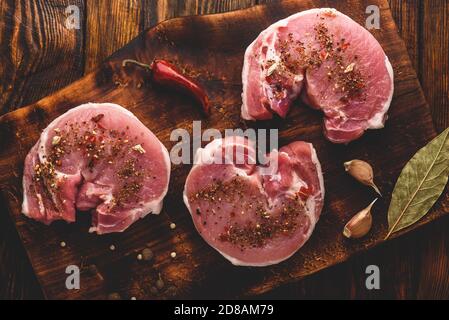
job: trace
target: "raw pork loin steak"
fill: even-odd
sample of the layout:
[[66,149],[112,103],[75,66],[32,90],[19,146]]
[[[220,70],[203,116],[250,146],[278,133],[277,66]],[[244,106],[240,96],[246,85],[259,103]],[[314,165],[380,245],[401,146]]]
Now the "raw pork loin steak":
[[[290,257],[308,240],[319,218],[323,205],[324,189],[321,168],[315,150],[311,144],[303,142],[294,142],[268,155],[267,159],[278,161],[278,166],[256,166],[254,161],[256,152],[253,143],[242,137],[229,137],[215,140],[196,153],[196,163],[187,177],[184,193],[184,201],[190,212],[197,230],[205,241],[235,265],[248,266],[265,266],[278,263]],[[221,158],[226,160],[220,163],[212,160]],[[262,175],[263,168],[267,171]]]
[[151,212],[157,214],[161,211],[163,199],[167,192],[170,174],[170,163],[167,150],[152,132],[130,112],[119,105],[107,103],[100,104],[88,103],[72,109],[56,119],[42,132],[39,140],[26,157],[23,180],[24,196],[22,211],[26,216],[47,224],[56,220],[75,221],[76,210],[92,212],[92,226],[90,231],[100,234],[123,231],[135,221]]
[[242,119],[251,120],[271,119],[274,113],[285,118],[291,105],[298,97],[311,107],[322,110],[324,114],[324,129],[326,137],[334,143],[347,143],[358,138],[368,129],[375,129],[383,127],[393,94],[393,71],[390,63],[381,46],[369,32],[350,18],[334,9],[312,9],[295,14],[272,25],[261,33],[246,50],[242,75],[243,89]]

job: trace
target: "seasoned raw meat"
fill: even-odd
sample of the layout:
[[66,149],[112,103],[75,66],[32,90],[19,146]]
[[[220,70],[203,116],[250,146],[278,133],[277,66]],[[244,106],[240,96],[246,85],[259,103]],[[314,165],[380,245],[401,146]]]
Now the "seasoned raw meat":
[[292,103],[300,97],[305,103],[314,108],[322,110],[324,114],[324,129],[326,137],[334,143],[347,143],[358,138],[368,129],[375,129],[383,127],[393,94],[393,73],[391,65],[381,46],[369,32],[350,18],[334,9],[313,9],[295,14],[272,25],[261,33],[246,50],[242,75],[243,89],[242,118],[249,120],[271,119],[274,113],[285,118]]
[[56,220],[75,221],[76,210],[92,212],[92,226],[90,231],[100,234],[123,231],[138,219],[151,212],[157,214],[161,211],[163,199],[167,192],[170,174],[170,164],[168,152],[156,136],[129,111],[116,104],[106,103],[99,104],[89,103],[70,110],[53,121],[42,133],[39,140],[26,157],[23,181],[24,195],[22,211],[26,216],[47,224]]
[[[308,240],[319,218],[323,205],[324,189],[321,168],[315,150],[311,144],[303,142],[294,142],[266,156],[271,161],[263,166],[255,166],[256,153],[254,144],[244,137],[229,137],[216,140],[196,152],[196,163],[187,177],[184,193],[184,201],[190,212],[196,228],[205,241],[235,265],[250,266],[264,266],[278,263],[290,257]],[[213,159],[225,159],[221,163]],[[269,166],[276,160],[278,165]]]

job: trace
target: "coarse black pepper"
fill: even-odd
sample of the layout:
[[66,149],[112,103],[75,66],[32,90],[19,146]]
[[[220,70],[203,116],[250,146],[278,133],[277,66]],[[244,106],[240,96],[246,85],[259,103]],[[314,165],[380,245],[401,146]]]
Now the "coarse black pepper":
[[356,63],[359,57],[355,56],[352,61],[345,61],[352,58],[341,55],[350,47],[350,43],[344,38],[334,40],[335,36],[330,33],[326,23],[326,19],[333,17],[333,12],[325,12],[320,15],[320,22],[316,23],[313,29],[313,37],[317,45],[313,45],[312,42],[305,43],[295,39],[293,34],[289,33],[286,39],[279,41],[279,52],[280,60],[276,61],[272,59],[268,59],[262,68],[266,73],[266,80],[272,90],[274,98],[281,100],[286,98],[286,91],[292,85],[289,79],[309,68],[316,69],[320,68],[324,62],[330,61],[326,65],[328,81],[334,82],[333,90],[342,96],[340,101],[347,103],[350,99],[359,98],[365,98],[360,95],[363,89],[366,85],[366,81],[361,71]]
[[[139,192],[143,186],[145,177],[149,175],[149,170],[141,166],[138,159],[143,153],[133,151],[131,146],[144,145],[137,137],[127,135],[129,131],[107,130],[99,125],[105,114],[97,114],[88,121],[82,121],[66,122],[53,130],[55,135],[51,138],[51,144],[47,146],[46,153],[42,157],[45,161],[35,165],[32,183],[51,198],[59,188],[62,180],[58,175],[59,168],[64,164],[64,160],[75,152],[86,158],[88,168],[92,173],[96,170],[97,164],[115,165],[120,162],[116,173],[120,183],[113,192],[113,198],[112,205],[108,206],[111,211],[117,206],[127,203],[139,201]],[[60,210],[64,209],[63,203],[56,201],[55,206]],[[42,151],[45,146],[41,146]]]
[[[306,188],[301,189],[296,196],[291,199],[286,199],[279,207],[273,208],[269,206],[266,200],[259,198],[255,195],[251,195],[251,201],[243,201],[241,197],[248,196],[247,185],[237,176],[225,182],[217,181],[189,197],[189,200],[194,204],[200,201],[204,201],[214,203],[214,207],[210,208],[212,215],[220,214],[214,218],[220,220],[223,218],[220,208],[223,205],[216,205],[221,203],[226,204],[226,207],[231,207],[235,209],[229,213],[229,222],[227,226],[219,236],[219,241],[230,242],[239,246],[243,249],[249,247],[260,247],[265,245],[269,240],[282,235],[290,235],[297,229],[301,214],[303,214],[305,205],[303,200],[310,194],[309,190]],[[256,216],[251,216],[247,224],[236,223],[237,210],[239,215],[251,214]],[[202,223],[205,228],[207,224],[207,214],[203,219]]]

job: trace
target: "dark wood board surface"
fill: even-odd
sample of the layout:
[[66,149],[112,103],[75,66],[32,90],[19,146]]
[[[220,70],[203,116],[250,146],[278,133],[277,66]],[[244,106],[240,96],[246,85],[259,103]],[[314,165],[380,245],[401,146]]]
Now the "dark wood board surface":
[[[383,131],[389,130],[393,130],[391,133],[371,133],[363,143],[367,143],[368,140],[370,143],[379,142],[377,145],[379,148],[374,156],[370,153],[374,150],[365,150],[361,143],[357,145],[352,145],[346,150],[338,147],[330,146],[321,138],[319,127],[319,115],[303,108],[294,111],[294,118],[286,124],[278,123],[274,125],[280,126],[284,133],[284,142],[288,141],[295,135],[299,134],[311,140],[317,145],[325,146],[325,148],[332,148],[333,151],[328,151],[327,160],[321,160],[329,165],[326,171],[330,174],[336,172],[335,177],[331,177],[334,181],[343,179],[345,185],[348,184],[349,189],[345,190],[349,194],[338,195],[336,194],[332,197],[335,199],[330,199],[330,208],[331,216],[333,211],[338,215],[348,216],[351,212],[347,214],[340,212],[341,207],[339,202],[343,197],[343,206],[346,201],[346,206],[351,202],[353,206],[357,205],[361,205],[371,195],[365,191],[360,194],[360,189],[349,180],[343,176],[341,178],[341,173],[337,172],[340,168],[334,163],[330,163],[329,158],[329,154],[332,153],[332,155],[336,154],[340,157],[347,159],[351,152],[358,154],[366,152],[365,156],[373,157],[374,161],[379,161],[379,165],[383,167],[385,159],[384,159],[376,153],[382,153],[383,149],[382,141],[379,140],[385,139],[385,134],[390,134],[395,132],[394,130],[400,130],[389,126]],[[167,97],[163,95],[161,97],[160,92],[156,93],[152,92],[152,88],[148,88],[149,92],[145,92],[141,97],[141,90],[134,91],[128,97],[122,90],[126,91],[130,88],[121,88],[118,93],[117,90],[112,90],[113,86],[106,86],[108,85],[113,85],[112,76],[108,68],[104,68],[102,73],[99,76],[91,77],[91,83],[95,87],[99,84],[104,89],[100,90],[101,98],[108,98],[118,102],[123,101],[118,99],[124,99],[128,103],[134,99],[136,99],[137,106],[130,106],[123,103],[122,104],[136,112],[139,117],[146,119],[149,113],[158,117],[163,116],[160,112],[161,106],[165,106],[176,105],[175,114],[169,114],[169,119],[179,119],[175,117],[181,117],[186,120],[183,122],[179,122],[181,127],[187,127],[187,123],[190,123],[193,118],[198,119],[200,114],[192,114],[193,103],[185,103],[185,97],[173,100],[167,100]],[[299,271],[297,270],[291,270],[294,272],[288,272],[288,268],[290,271],[292,265],[297,267],[301,265],[302,260],[291,261],[288,265],[281,265],[278,267],[273,268],[268,272],[251,269],[250,271],[236,270],[226,265],[222,265],[221,261],[214,261],[220,259],[220,257],[215,257],[210,261],[205,261],[207,266],[213,265],[217,271],[221,271],[227,275],[222,281],[214,285],[219,286],[227,281],[231,278],[236,278],[240,279],[244,277],[246,278],[248,283],[239,284],[236,288],[230,288],[228,293],[225,290],[224,294],[231,296],[250,293],[258,293],[270,288],[280,283],[281,282],[302,276],[304,271],[309,272],[307,267]],[[394,56],[396,63],[394,65],[400,69],[394,71],[400,72],[396,85],[396,98],[392,108],[401,103],[410,99],[417,110],[422,110],[416,107],[425,105],[422,95],[418,87],[412,87],[417,86],[417,82],[408,62],[406,57],[402,57],[405,51],[396,54],[392,51],[403,49],[402,44],[393,41],[398,41],[397,37],[394,33],[394,26],[390,26],[391,28],[386,34],[376,35],[380,40],[390,57],[391,58]],[[212,74],[207,76],[205,81],[206,87],[213,92],[220,92],[226,88],[226,95],[224,99],[222,95],[215,100],[216,105],[223,105],[223,99],[227,102],[232,101],[225,110],[224,113],[225,122],[229,121],[230,124],[236,124],[238,121],[235,110],[238,109],[238,104],[235,97],[238,96],[240,88],[234,88],[239,86],[240,77],[236,77],[234,73],[230,74],[219,74],[224,70],[219,70],[222,66],[211,63],[212,67],[207,68]],[[168,32],[169,36],[170,44],[163,40],[161,44],[167,44],[167,46],[156,47],[159,50],[163,50],[164,54],[180,63],[186,65],[190,68],[195,70],[198,68],[191,68],[199,61],[195,61],[195,57],[198,57],[196,50],[189,59],[188,55],[176,56],[179,51],[183,52],[188,51],[185,43],[188,38],[189,34],[182,33],[187,31],[174,28],[182,21],[181,26],[184,26],[184,23],[192,24],[200,30],[204,30],[203,25],[215,25],[209,21],[209,17],[199,19],[195,18],[189,18],[186,20],[177,20],[167,23],[167,27],[163,28],[169,30],[170,25],[170,31],[175,33],[173,35]],[[50,106],[58,105],[60,109],[54,110],[47,114],[32,113],[32,117],[38,117],[43,116],[43,122],[38,126],[41,130],[49,120],[54,116],[72,105],[72,106],[84,101],[89,100],[90,97],[96,97],[97,92],[94,90],[88,94],[81,97],[74,97],[77,93],[75,89],[77,84],[75,84],[70,91],[64,90],[59,94],[59,98],[55,98],[45,99],[38,103],[39,106],[43,106],[45,108],[50,108]],[[135,249],[135,243],[127,245],[128,242],[122,239],[124,237],[112,237],[102,242],[107,251],[102,253],[106,255],[106,259],[112,259],[108,261],[117,261],[116,265],[122,266],[124,270],[128,268],[128,265],[133,263],[135,254],[131,249]],[[419,134],[421,131],[414,131],[417,136],[402,137],[403,142],[401,142],[404,149],[399,148],[400,153],[407,149],[415,148],[414,150],[405,151],[411,154],[419,146],[423,144],[433,133],[433,129],[431,129],[431,121],[427,114],[422,114],[422,118],[428,120],[416,125],[424,127],[428,131],[423,131],[424,135]],[[190,240],[190,236],[194,238],[194,245],[193,249],[198,248],[201,250],[211,250],[202,244],[201,244],[198,236],[191,234],[192,227],[190,221],[186,217],[185,212],[174,212],[179,208],[174,208],[171,211],[169,207],[167,211],[171,218],[176,220],[179,219],[180,221],[179,225],[186,228],[186,238],[184,239]],[[160,253],[162,255],[166,254],[156,266],[160,266],[164,277],[168,274],[167,281],[170,280],[169,274],[174,267],[177,274],[181,270],[182,272],[182,264],[189,265],[191,261],[187,258],[188,254],[186,254],[186,258],[184,262],[180,259],[175,262],[169,262],[168,255],[171,249],[170,247],[163,247]],[[151,221],[145,221],[145,227],[139,228],[131,232],[139,233],[139,231],[153,229],[161,231],[154,233],[158,235],[161,234],[160,240],[163,241],[164,237],[171,236],[166,225],[167,219],[157,220],[152,217]],[[105,270],[104,272],[108,274],[107,281],[107,290],[114,290],[121,291],[125,294],[130,294],[129,290],[124,287],[128,286],[121,281],[124,279],[115,279],[111,275],[116,273],[116,268],[111,266],[104,266]],[[390,189],[391,177],[385,182],[383,178],[389,174],[395,175],[402,164],[398,161],[390,170],[390,172],[384,172],[380,178],[381,184],[385,189]],[[359,250],[372,243],[376,240],[374,235],[373,239],[369,239],[366,243],[358,244],[357,246],[349,245],[350,248],[346,248],[349,244],[344,244],[343,248],[342,259],[345,259],[345,254],[354,252],[352,250]],[[330,262],[325,260],[322,264],[318,262],[327,256],[324,251],[317,250],[320,254],[312,260],[314,261],[312,264],[311,269],[316,270],[320,269],[320,265],[326,266]],[[224,59],[216,59],[219,61],[224,61],[231,64],[238,60],[238,58],[232,55],[240,55],[239,51],[234,51],[232,47],[227,47],[228,42],[225,42],[225,48],[227,57],[232,57],[229,62]],[[123,251],[118,250],[113,254],[116,256],[108,255],[107,248],[110,241],[123,242]],[[138,104],[143,100],[147,101],[148,98],[150,102],[152,101],[160,107],[156,110],[139,110]],[[267,24],[263,26],[253,26],[259,28],[257,32],[253,30],[245,30],[249,33],[253,32],[253,35],[247,34],[241,35],[240,31],[235,37],[247,37],[246,40],[252,40],[251,37],[255,37],[256,34],[270,22],[267,18],[265,21],[261,21],[259,22]],[[312,129],[304,128],[298,128],[296,122],[302,120],[300,119],[309,120],[313,124]],[[275,14],[275,16],[270,16],[270,18],[275,20],[280,17],[289,12],[287,8],[286,11],[273,9],[274,10],[270,10],[270,14]],[[194,281],[195,285],[194,284],[193,294],[200,295],[208,293],[201,288],[201,284]],[[32,135],[21,140],[24,144],[30,145],[37,136],[39,131],[36,131],[34,138]],[[147,120],[146,124],[156,132],[162,133],[170,128],[163,126],[159,129],[152,128],[151,120]],[[197,51],[202,43],[209,42],[207,31],[200,39],[194,39],[199,42],[197,47]],[[83,229],[83,226],[76,228],[62,226],[58,231],[64,233],[68,231],[73,231]],[[218,121],[223,114],[217,111],[210,121],[210,125],[216,126],[212,122]],[[357,4],[361,7],[356,7],[350,5],[355,12],[363,13],[366,5],[362,3],[363,4]],[[156,51],[148,50],[150,54],[138,53],[140,58],[150,59],[155,52]],[[177,177],[181,177],[186,173],[185,168],[181,169],[176,168],[174,173]],[[100,266],[100,263],[95,262],[95,258],[88,255],[84,259],[87,265],[94,262]],[[38,233],[43,231],[40,225],[36,225],[31,228],[31,231]],[[136,269],[136,283],[141,287],[143,282],[142,282],[138,275],[139,271]],[[413,114],[413,112],[406,115],[410,117],[409,119],[416,119],[420,117]],[[383,10],[382,15],[383,19],[392,19],[388,16],[384,16],[389,13]],[[25,111],[21,111],[16,113],[19,119],[27,112]],[[179,288],[175,291],[182,291],[183,285],[173,282]],[[82,91],[90,89],[83,81],[82,87]],[[434,215],[442,212],[444,209],[438,207],[435,211]],[[388,202],[384,201],[383,208],[379,209],[380,212],[385,212],[385,206]],[[130,254],[128,261],[123,258],[123,253]],[[173,199],[179,198],[179,195],[174,194],[169,196]],[[220,120],[220,126],[224,128],[227,124]],[[25,156],[21,153],[18,157],[8,154],[16,159]],[[140,76],[134,74],[132,77],[133,81]],[[146,49],[151,49],[153,43],[149,43]],[[82,237],[81,240],[92,239],[92,237]],[[237,13],[233,13],[228,15],[236,18]],[[70,245],[67,251],[73,250],[77,250],[77,248],[71,248]],[[172,48],[171,41],[175,42],[175,49]],[[223,75],[227,78],[223,83],[221,79]],[[202,269],[206,265],[202,264],[197,268]],[[300,255],[307,257],[308,253],[305,252]],[[160,136],[165,143],[169,140]],[[68,101],[69,103],[65,105],[61,105],[64,101]],[[27,222],[23,224],[20,224],[20,228],[29,223]],[[226,39],[230,42],[236,40],[233,38],[231,39]],[[179,42],[176,36],[182,36]],[[398,115],[405,111],[396,111]],[[328,183],[328,190],[331,186],[332,182]],[[142,269],[141,266],[133,266],[138,269]],[[242,290],[241,293],[233,290],[235,289]],[[238,50],[242,50],[247,45],[244,45]],[[233,111],[228,112],[228,108],[233,108]],[[27,145],[22,152],[27,152]],[[341,8],[342,12],[350,13]],[[386,41],[391,41],[386,47]],[[120,59],[119,54],[114,59]],[[361,17],[353,16],[356,20]],[[321,236],[315,234],[314,237],[316,238]],[[134,273],[128,271],[129,276]],[[154,223],[161,224],[155,227]],[[66,255],[65,251],[57,255],[61,254]],[[84,231],[86,228],[87,224],[84,224]],[[185,231],[181,229],[179,232],[183,233]],[[63,286],[63,281],[58,285]],[[381,7],[386,8],[385,3]],[[351,200],[352,196],[357,200]],[[43,262],[44,258],[38,258]],[[203,273],[199,269],[197,273]],[[402,130],[408,129],[403,126]],[[407,154],[401,154],[401,156],[406,156]],[[326,215],[327,217],[329,214],[329,209]],[[329,223],[333,223],[335,221],[328,221]],[[30,228],[28,225],[24,230]],[[212,29],[215,33],[218,30]],[[184,237],[178,240],[183,241]],[[187,63],[182,61],[187,59]],[[174,201],[179,203],[179,199]],[[57,279],[53,279],[55,284]],[[265,286],[259,284],[263,282]],[[392,109],[392,114],[393,116],[394,109]],[[338,259],[333,261],[336,262],[340,260]],[[229,16],[225,22],[230,19]],[[210,76],[212,79],[206,79]],[[104,257],[95,257],[99,259]],[[390,168],[387,164],[385,167]],[[179,181],[177,186],[180,187]],[[60,243],[57,241],[56,246]],[[127,48],[134,47],[132,45]],[[403,95],[399,94],[403,91]],[[93,94],[93,96],[89,96],[89,94]],[[138,113],[142,111],[142,115]],[[295,126],[291,125],[295,122]],[[407,122],[407,126],[411,125]],[[326,158],[326,154],[322,156]],[[191,249],[187,248],[187,252]],[[164,271],[168,269],[168,273]],[[146,39],[147,43],[150,40]],[[78,83],[78,88],[81,86]],[[29,238],[30,243],[32,238]],[[214,58],[218,57],[216,54]],[[8,129],[11,131],[12,127]],[[20,198],[20,191],[18,195]],[[380,234],[376,231],[378,236]],[[393,122],[394,118],[390,121]],[[50,293],[49,296],[53,297]],[[124,74],[123,77],[127,77]],[[410,90],[411,87],[414,90]],[[181,113],[185,111],[185,114]],[[24,121],[23,124],[28,121]],[[28,128],[26,132],[28,134]],[[12,192],[18,192],[16,190]],[[353,194],[350,192],[356,192]],[[214,116],[216,117],[214,121]],[[96,241],[97,239],[92,240]]]

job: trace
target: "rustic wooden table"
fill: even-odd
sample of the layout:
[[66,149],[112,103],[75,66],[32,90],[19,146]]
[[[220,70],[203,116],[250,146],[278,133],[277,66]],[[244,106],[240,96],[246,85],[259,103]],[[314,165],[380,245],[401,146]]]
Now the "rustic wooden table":
[[[102,0],[95,1],[78,0],[9,0],[0,2],[0,115],[33,102],[71,83],[96,67],[101,61],[135,37],[140,32],[160,21],[179,16],[229,11],[275,0]],[[266,294],[264,298],[324,298],[449,299],[449,218],[444,218],[438,222],[423,228],[411,234],[356,257],[345,263],[319,273],[299,283],[288,285]],[[431,108],[436,128],[441,131],[449,125],[449,0],[389,0],[400,33],[405,42]],[[43,297],[19,240],[14,227],[0,201],[0,287],[0,299],[38,299]],[[371,264],[379,265],[381,272],[381,289],[369,291],[365,288],[365,267]],[[65,10],[69,5],[76,5],[80,10],[80,29],[74,32],[63,25],[66,19]]]

